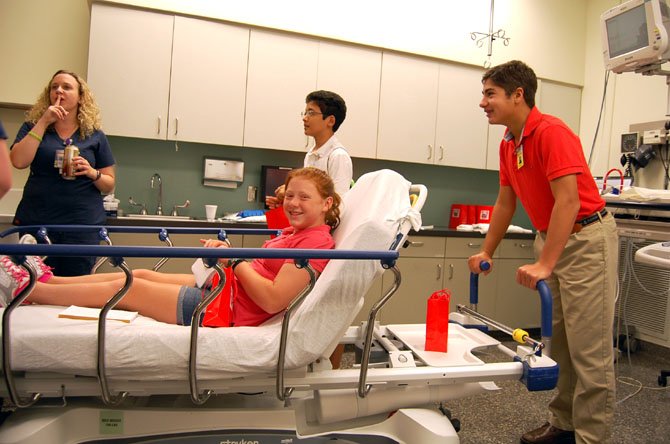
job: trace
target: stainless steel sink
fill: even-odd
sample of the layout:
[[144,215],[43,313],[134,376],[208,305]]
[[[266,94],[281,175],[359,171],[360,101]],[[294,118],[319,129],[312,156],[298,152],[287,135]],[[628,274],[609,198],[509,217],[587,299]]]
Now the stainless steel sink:
[[120,216],[120,218],[136,219],[141,220],[166,221],[193,221],[194,219],[189,216],[183,216],[161,215],[153,215],[131,214]]

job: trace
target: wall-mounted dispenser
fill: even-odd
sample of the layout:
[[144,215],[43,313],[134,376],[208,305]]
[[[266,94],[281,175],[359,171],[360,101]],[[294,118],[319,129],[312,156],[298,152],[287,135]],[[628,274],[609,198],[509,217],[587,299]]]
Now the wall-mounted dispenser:
[[205,158],[204,162],[203,185],[208,186],[231,188],[237,188],[244,179],[244,162],[224,159]]

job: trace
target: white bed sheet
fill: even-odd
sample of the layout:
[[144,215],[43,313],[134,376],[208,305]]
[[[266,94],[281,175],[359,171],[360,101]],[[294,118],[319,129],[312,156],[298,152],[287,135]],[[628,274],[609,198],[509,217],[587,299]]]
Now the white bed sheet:
[[[319,279],[314,289],[291,317],[285,368],[292,369],[303,367],[319,358],[330,354],[362,306],[364,296],[375,278],[383,271],[377,260],[331,260]],[[33,306],[21,306],[12,313],[12,369],[94,376],[96,372],[97,322],[57,318],[63,307]],[[187,378],[190,336],[190,327],[165,324],[140,315],[133,323],[108,321],[106,340],[107,377],[139,380],[181,380]],[[388,250],[400,225],[406,221],[410,206],[408,196],[410,183],[393,171],[383,170],[364,175],[344,198],[342,223],[335,233],[337,249]],[[235,377],[241,373],[274,371],[277,361],[281,323],[281,314],[259,327],[201,328],[199,332],[197,363],[199,379]]]

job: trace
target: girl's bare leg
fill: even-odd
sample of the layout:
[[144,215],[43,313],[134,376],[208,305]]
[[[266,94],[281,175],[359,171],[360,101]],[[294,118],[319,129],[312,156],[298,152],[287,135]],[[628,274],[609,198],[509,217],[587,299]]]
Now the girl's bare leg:
[[[74,305],[87,307],[100,308],[124,285],[125,279],[119,279],[106,282],[78,283],[54,285],[38,282],[28,298],[29,301],[40,304],[65,306]],[[134,311],[162,322],[176,324],[176,310],[179,291],[181,286],[167,283],[151,282],[137,277],[129,290],[115,308],[130,311]]]
[[[195,286],[195,277],[191,274],[163,273],[145,269],[133,270],[133,277],[144,279],[154,282],[163,283],[169,283],[177,285],[190,286]],[[102,273],[89,275],[60,277],[61,276],[54,276],[48,280],[48,284],[74,284],[108,282],[121,279],[125,279],[125,273],[121,272],[116,272],[112,273]]]

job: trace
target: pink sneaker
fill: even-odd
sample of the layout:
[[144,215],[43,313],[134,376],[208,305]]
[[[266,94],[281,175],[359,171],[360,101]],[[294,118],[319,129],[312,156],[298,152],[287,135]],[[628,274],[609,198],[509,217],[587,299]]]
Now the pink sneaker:
[[15,264],[8,256],[2,255],[0,258],[0,304],[4,307],[8,306],[15,296],[27,286],[29,282],[29,276],[27,271]]
[[[37,275],[38,281],[43,282],[47,282],[53,275],[52,268],[47,265],[43,262],[42,258],[38,256],[27,256],[27,260],[33,267]],[[25,234],[19,239],[19,244],[37,244],[36,240],[33,236],[29,234]]]

